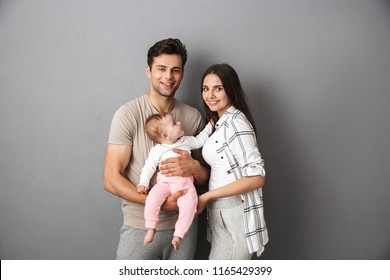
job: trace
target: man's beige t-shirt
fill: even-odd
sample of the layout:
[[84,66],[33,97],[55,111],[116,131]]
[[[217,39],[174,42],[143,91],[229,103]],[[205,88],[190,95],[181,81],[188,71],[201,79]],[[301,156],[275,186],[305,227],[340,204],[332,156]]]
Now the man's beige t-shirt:
[[[148,156],[149,151],[154,145],[153,141],[149,139],[145,131],[144,126],[147,118],[153,114],[158,113],[146,95],[144,95],[121,106],[114,115],[111,126],[108,143],[118,145],[127,145],[132,146],[132,152],[130,160],[125,172],[125,177],[136,186],[140,178],[141,171]],[[171,113],[176,120],[181,122],[184,131],[184,135],[197,135],[202,129],[204,125],[200,112],[196,109],[176,100],[174,109]],[[122,199],[122,207],[124,218],[124,224],[136,228],[145,229],[144,212],[144,205],[135,203]],[[161,211],[157,226],[157,230],[162,230],[173,229],[177,219],[177,213]],[[150,188],[156,183],[155,176],[151,180]]]

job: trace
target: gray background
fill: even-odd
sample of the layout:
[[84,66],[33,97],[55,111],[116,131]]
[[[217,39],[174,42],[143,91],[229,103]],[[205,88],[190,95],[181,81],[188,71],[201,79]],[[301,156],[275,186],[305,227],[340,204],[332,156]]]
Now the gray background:
[[[390,190],[389,185],[390,141],[390,4],[386,1],[363,0],[247,1],[172,0],[168,1],[38,0],[1,0],[0,5],[0,239],[0,259],[114,259],[122,219],[119,198],[103,191],[102,174],[105,149],[111,119],[115,110],[123,103],[146,92],[149,81],[145,75],[146,51],[155,41],[168,37],[178,37],[187,45],[189,56],[185,79],[176,97],[202,110],[199,91],[200,75],[211,63],[229,62],[239,73],[257,123],[262,154],[266,160],[267,180],[265,188],[265,207],[270,239],[262,259],[390,259]],[[207,246],[201,242],[198,258],[207,257]]]

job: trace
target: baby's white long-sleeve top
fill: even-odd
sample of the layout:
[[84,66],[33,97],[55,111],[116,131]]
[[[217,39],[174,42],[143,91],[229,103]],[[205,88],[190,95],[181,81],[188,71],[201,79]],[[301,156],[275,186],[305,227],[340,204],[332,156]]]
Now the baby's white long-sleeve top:
[[203,146],[212,132],[212,126],[210,121],[203,130],[196,136],[184,136],[179,139],[176,143],[170,144],[156,144],[150,151],[147,159],[143,168],[141,172],[139,184],[137,185],[149,186],[150,180],[157,168],[160,162],[168,158],[179,157],[180,155],[172,151],[172,149],[177,149],[186,150],[190,155],[192,150],[199,149]]

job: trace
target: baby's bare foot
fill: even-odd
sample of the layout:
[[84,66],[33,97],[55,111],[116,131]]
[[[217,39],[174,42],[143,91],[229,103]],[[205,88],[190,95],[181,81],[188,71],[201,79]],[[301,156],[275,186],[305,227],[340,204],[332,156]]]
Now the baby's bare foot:
[[174,250],[178,251],[180,249],[181,239],[180,237],[174,236],[172,242],[172,244],[174,248]]
[[156,230],[154,229],[148,229],[148,230],[144,238],[144,245],[145,245],[153,241]]

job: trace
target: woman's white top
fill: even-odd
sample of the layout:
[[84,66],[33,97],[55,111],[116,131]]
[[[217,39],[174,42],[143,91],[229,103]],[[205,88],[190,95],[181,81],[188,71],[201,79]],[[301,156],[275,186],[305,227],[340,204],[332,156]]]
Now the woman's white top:
[[209,190],[213,190],[224,186],[236,180],[234,173],[226,173],[230,168],[229,162],[224,157],[224,155],[218,154],[217,151],[221,146],[222,141],[223,137],[223,130],[218,129],[208,139],[203,147],[202,152],[203,157],[205,161],[209,164],[211,168],[209,182]]

